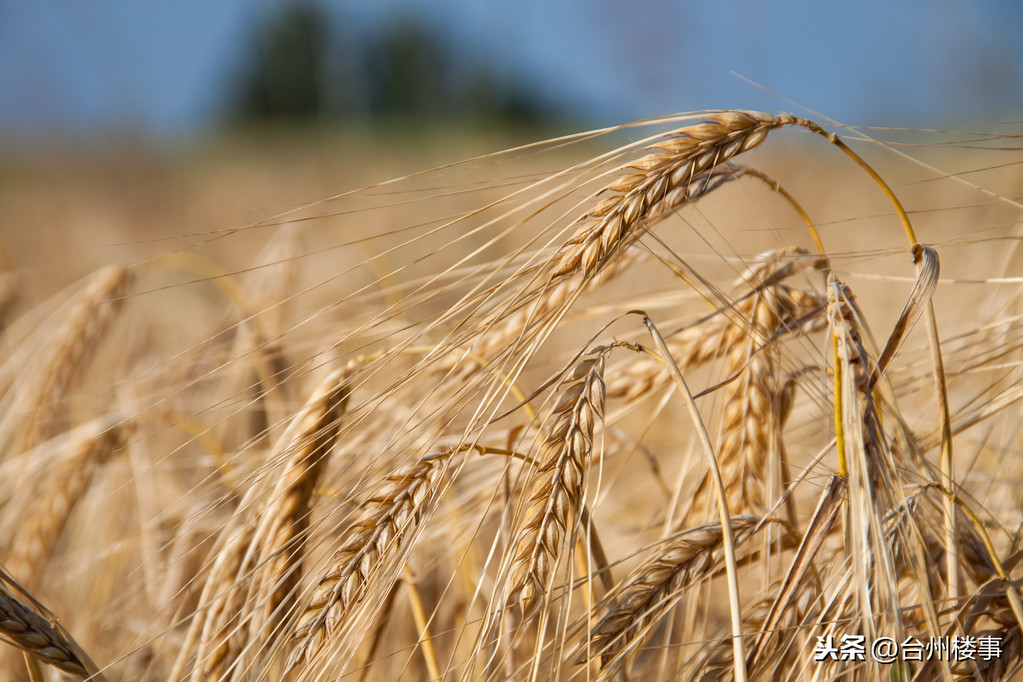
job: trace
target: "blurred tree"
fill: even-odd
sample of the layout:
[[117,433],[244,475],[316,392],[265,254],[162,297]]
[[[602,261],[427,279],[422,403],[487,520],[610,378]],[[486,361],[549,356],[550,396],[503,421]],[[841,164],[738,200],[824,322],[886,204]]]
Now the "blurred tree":
[[469,73],[462,79],[458,97],[461,109],[467,112],[474,118],[499,124],[523,127],[535,127],[550,123],[556,118],[556,113],[542,102],[537,94],[518,84],[512,78],[503,78],[486,65],[475,65]]
[[414,14],[400,14],[385,22],[381,30],[365,34],[345,36],[342,23],[334,22],[321,3],[311,0],[295,0],[286,4],[266,22],[258,39],[258,48],[244,71],[232,109],[238,119],[254,121],[296,122],[313,118],[347,120],[369,117],[375,123],[433,123],[456,120],[505,125],[531,126],[548,121],[553,116],[528,89],[516,85],[487,66],[458,53],[439,31]]
[[381,36],[368,47],[365,61],[368,66],[371,109],[375,115],[406,117],[412,115],[432,118],[449,112],[445,110],[450,103],[452,85],[446,77],[450,71],[448,59],[438,38],[419,21],[409,16],[400,16],[388,24]]
[[327,18],[319,3],[297,0],[286,4],[281,12],[266,25],[257,39],[259,48],[254,51],[254,57],[241,79],[234,111],[240,118],[257,120],[302,119],[319,116],[324,110],[323,82],[326,72],[329,35]]

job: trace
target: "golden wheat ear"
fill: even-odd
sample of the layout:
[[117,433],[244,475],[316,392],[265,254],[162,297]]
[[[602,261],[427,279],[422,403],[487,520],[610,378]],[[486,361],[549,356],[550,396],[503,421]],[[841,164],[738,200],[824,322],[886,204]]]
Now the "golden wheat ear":
[[[867,679],[1011,682],[1021,674],[1023,641],[1023,462],[1018,412],[1023,395],[1023,322],[1017,259],[1019,200],[980,190],[981,200],[945,189],[984,177],[1015,183],[1010,136],[946,132],[935,154],[950,170],[926,176],[885,163],[883,177],[836,134],[794,114],[710,111],[688,113],[525,145],[338,195],[249,225],[150,242],[133,227],[114,237],[139,263],[102,268],[44,302],[32,301],[34,271],[0,274],[0,675],[15,682],[104,677],[68,632],[74,631],[117,681],[248,682],[355,680],[722,680],[780,682]],[[1001,656],[879,663],[869,646],[877,638],[999,643]],[[808,132],[855,161],[848,171],[810,153],[772,154],[783,128]],[[273,191],[307,194],[309,178],[273,155]],[[815,658],[819,641],[863,637],[861,660]],[[38,269],[84,264],[49,241]],[[202,205],[224,205],[224,185],[201,173]],[[863,171],[880,187],[892,208],[861,195]],[[953,157],[968,148],[994,143],[998,160]],[[897,218],[912,248],[912,262],[884,224]],[[247,202],[263,207],[291,200],[262,189]],[[864,131],[841,132],[858,145],[872,144]],[[911,216],[935,245],[919,243]]]
[[[658,547],[655,556],[641,566],[633,575],[608,595],[606,601],[612,606],[595,624],[584,642],[579,645],[575,664],[580,664],[599,656],[601,672],[606,675],[624,667],[627,657],[635,653],[659,622],[684,595],[719,568],[724,559],[722,547],[722,526],[719,521],[680,531]],[[735,545],[740,545],[765,524],[761,518],[750,515],[732,517],[731,522]]]
[[[17,418],[8,452],[23,452],[56,435],[66,428],[65,398],[76,377],[82,373],[88,360],[119,311],[132,280],[130,270],[119,266],[110,266],[91,275],[84,288],[65,309],[59,322],[44,339],[38,340],[39,347],[29,368],[24,368],[23,380],[14,388],[15,398],[7,413]],[[0,423],[0,433],[7,434],[8,424]]]
[[629,173],[606,188],[606,197],[597,206],[586,213],[574,235],[559,248],[551,275],[554,280],[579,272],[590,278],[637,236],[647,220],[671,211],[702,192],[704,187],[714,179],[714,170],[729,160],[760,145],[771,130],[793,123],[796,119],[787,115],[779,116],[757,112],[728,111],[707,114],[705,121],[679,129],[655,144],[653,152],[629,165]]
[[200,597],[200,609],[194,617],[186,641],[190,645],[180,652],[174,674],[180,674],[189,659],[194,657],[192,679],[215,678],[246,667],[243,655],[267,642],[267,628],[273,634],[293,608],[309,527],[309,517],[313,494],[338,434],[350,394],[349,371],[333,370],[316,388],[303,407],[296,413],[266,462],[272,487],[264,479],[252,483],[228,527],[223,533]]
[[9,643],[25,652],[27,656],[78,677],[99,680],[105,679],[81,649],[63,630],[52,623],[35,609],[16,597],[8,587],[8,579],[5,575],[0,583],[0,634]]
[[604,395],[603,371],[608,348],[600,347],[585,355],[573,368],[557,389],[557,402],[545,426],[545,437],[538,460],[538,468],[533,474],[534,485],[523,527],[518,538],[507,590],[508,602],[517,601],[524,614],[533,614],[549,594],[551,575],[563,550],[562,545],[566,532],[579,517],[585,474],[593,449],[593,432],[596,421],[603,419]]
[[334,557],[327,571],[322,574],[308,601],[304,604],[292,636],[295,644],[286,666],[288,672],[313,665],[318,655],[329,655],[329,645],[344,628],[354,606],[375,589],[375,584],[385,579],[388,562],[403,545],[405,538],[414,530],[425,505],[435,492],[438,480],[453,453],[448,451],[419,459],[409,469],[387,476],[385,488],[371,498],[364,518],[347,532],[345,545]]

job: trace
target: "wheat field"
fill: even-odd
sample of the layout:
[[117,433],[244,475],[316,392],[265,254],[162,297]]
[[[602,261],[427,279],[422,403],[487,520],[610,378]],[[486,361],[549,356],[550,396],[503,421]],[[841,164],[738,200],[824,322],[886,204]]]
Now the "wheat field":
[[1006,126],[976,131],[855,130],[785,114],[706,110],[476,154],[456,142],[352,149],[347,157],[229,149],[212,159],[156,165],[131,155],[99,165],[45,158],[18,170],[0,196],[5,271],[0,280],[0,401],[2,565],[0,677],[13,680],[1012,680],[1023,666],[1023,442],[1019,433],[1023,370],[1022,158]]

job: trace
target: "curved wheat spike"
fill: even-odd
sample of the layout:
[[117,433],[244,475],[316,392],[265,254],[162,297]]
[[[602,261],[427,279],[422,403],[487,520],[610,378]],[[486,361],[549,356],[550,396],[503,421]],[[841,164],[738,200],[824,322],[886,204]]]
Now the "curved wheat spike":
[[494,342],[486,341],[487,347],[503,348],[496,339],[508,340],[530,339],[537,326],[567,308],[608,265],[619,262],[629,246],[657,221],[736,175],[726,164],[729,160],[760,145],[772,129],[790,125],[803,125],[804,120],[787,114],[777,115],[748,111],[721,111],[704,114],[700,122],[666,133],[661,139],[647,147],[649,153],[620,167],[623,175],[597,192],[602,200],[578,219],[575,231],[545,262],[536,280],[538,286],[508,302],[481,324],[472,340],[493,333]]
[[12,594],[5,581],[0,581],[0,637],[38,660],[58,668],[68,673],[84,678],[90,675],[90,667],[76,652],[76,647],[53,625],[34,609],[24,603]]
[[58,329],[47,338],[37,367],[33,362],[33,371],[27,374],[32,380],[18,388],[18,392],[9,412],[21,419],[14,433],[14,453],[27,450],[54,435],[56,407],[61,404],[63,397],[113,319],[131,282],[130,273],[125,267],[109,266],[92,275],[85,289],[80,293]]
[[[655,143],[648,148],[656,151],[626,168],[650,172],[653,177],[644,177],[641,173],[627,176],[604,188],[600,194],[618,194],[585,214],[581,220],[585,224],[559,250],[559,254],[575,241],[587,242],[587,222],[596,219],[599,226],[618,210],[629,211],[628,207],[620,206],[612,208],[608,202],[621,201],[624,205],[628,196],[635,203],[649,203],[644,208],[630,207],[637,214],[629,220],[636,223],[641,231],[648,230],[684,205],[716,189],[727,182],[743,177],[753,177],[765,183],[773,190],[781,193],[798,212],[806,223],[820,251],[820,259],[814,264],[827,268],[827,260],[817,231],[809,217],[795,199],[778,183],[761,171],[715,158],[708,169],[699,170],[707,161],[701,157],[691,168],[692,175],[684,185],[672,186],[659,201],[655,198],[665,189],[658,176],[677,163],[685,163],[693,153],[700,149],[699,139],[711,143],[713,136],[704,123],[667,134],[676,144]],[[542,318],[544,314],[573,299],[577,291],[591,290],[609,277],[601,268],[597,278],[590,269],[584,269],[565,280],[560,269],[553,275],[556,282],[546,287],[540,300],[532,308],[518,310],[500,324],[495,334],[487,333],[480,354],[485,356],[496,347],[503,348],[520,335],[530,322]],[[718,131],[726,137],[741,128],[743,116],[760,120],[765,126],[771,127],[771,116],[754,112],[727,112],[740,115],[735,120],[725,116],[719,121],[722,125]],[[621,247],[612,275],[626,269],[636,255],[635,251]],[[752,133],[739,150],[726,149],[724,156],[733,156],[759,145],[763,138],[756,139],[760,133]],[[801,124],[803,120],[784,116],[778,125]],[[658,374],[659,363],[645,357],[651,371]],[[636,193],[646,182],[648,194]],[[669,175],[668,185],[679,181],[674,175]],[[626,248],[636,237],[631,235],[623,244]],[[564,268],[569,255],[565,254],[560,265]],[[602,231],[608,228],[606,224],[596,229]],[[675,168],[673,172],[682,172],[682,168]],[[693,144],[684,144],[688,137]]]
[[19,517],[9,541],[5,565],[9,573],[29,588],[36,587],[52,550],[58,541],[79,499],[86,493],[95,473],[124,446],[128,424],[118,414],[111,414],[94,420],[77,428],[60,438],[58,442],[50,441],[25,454],[33,457],[43,457],[41,450],[53,444],[57,454],[40,473],[38,485],[32,488],[32,502],[26,506],[32,513]]
[[344,547],[336,553],[300,615],[292,636],[296,644],[285,667],[288,672],[310,665],[338,633],[352,610],[377,582],[385,578],[385,570],[417,526],[425,508],[435,496],[438,482],[454,451],[449,450],[418,459],[408,470],[387,476],[385,490],[368,500],[366,515],[347,532]]
[[[527,337],[530,327],[571,303],[583,292],[591,292],[628,268],[646,254],[624,247],[618,255],[613,270],[602,269],[598,272],[579,271],[567,276],[556,276],[545,286],[532,292],[524,299],[501,311],[483,327],[483,331],[472,341],[472,349],[477,355],[487,358],[498,357],[502,351],[515,346],[519,339]],[[650,206],[636,221],[643,223],[643,229],[649,229],[672,214],[684,204],[703,196],[738,176],[735,168],[727,163],[707,169],[699,183],[691,182],[685,189],[672,192]],[[598,194],[613,193],[622,189],[622,179],[602,189]],[[595,218],[591,210],[580,219],[583,224]],[[551,258],[555,258],[565,249],[564,244]],[[449,369],[451,364],[449,360],[441,369]],[[647,157],[636,162],[642,165]],[[659,149],[659,145],[652,145],[652,149]]]
[[550,577],[560,556],[566,531],[579,516],[585,475],[592,452],[592,441],[595,422],[603,419],[605,395],[603,377],[606,356],[610,348],[601,346],[590,352],[575,365],[557,389],[558,400],[544,427],[545,436],[538,459],[538,466],[532,477],[534,482],[524,524],[516,542],[515,555],[508,580],[507,602],[517,601],[525,614],[532,614],[548,594],[550,587]]
[[[713,573],[723,560],[721,522],[713,522],[678,532],[661,546],[654,557],[639,567],[629,579],[607,595],[605,601],[612,605],[580,644],[576,664],[584,663],[594,656],[600,656],[601,679],[608,678],[623,667],[628,653],[635,650],[660,620],[683,596],[687,589]],[[731,518],[736,546],[745,541],[762,525],[762,519],[751,514]]]
[[[277,482],[269,492],[257,482],[248,490],[224,536],[199,598],[202,609],[193,620],[187,641],[199,634],[192,679],[218,679],[225,674],[252,639],[261,635],[288,611],[298,580],[309,521],[310,503],[314,489],[337,437],[349,395],[349,373],[344,370],[335,370],[324,379],[292,420],[274,450],[270,460]],[[180,672],[191,652],[182,650],[175,666],[175,672]],[[270,500],[262,510],[252,509],[263,499]]]
[[[623,166],[624,175],[601,190],[602,200],[582,216],[574,233],[557,248],[539,282],[542,286],[540,293],[532,292],[525,301],[540,300],[532,305],[539,310],[565,307],[575,300],[579,292],[609,264],[619,260],[627,247],[655,222],[716,186],[725,178],[743,174],[741,169],[733,170],[726,165],[734,157],[758,147],[772,130],[787,126],[799,126],[821,135],[851,153],[836,136],[828,134],[819,124],[788,114],[773,114],[751,111],[728,110],[703,114],[701,121],[670,132],[647,148],[650,153]],[[528,314],[525,322],[516,325],[522,336],[541,316]],[[521,314],[520,309],[525,303],[521,298],[500,315]],[[571,293],[561,301],[564,281],[572,281]],[[552,306],[543,302],[549,294],[556,303]]]
[[798,119],[787,114],[778,116],[760,112],[724,111],[705,115],[704,121],[676,130],[651,147],[655,151],[627,165],[630,173],[603,189],[607,197],[583,216],[575,233],[558,249],[550,276],[552,282],[581,271],[588,280],[645,228],[645,219],[663,214],[686,203],[692,196],[702,193],[704,186],[712,180],[715,169],[734,157],[761,145],[770,130],[795,123]]

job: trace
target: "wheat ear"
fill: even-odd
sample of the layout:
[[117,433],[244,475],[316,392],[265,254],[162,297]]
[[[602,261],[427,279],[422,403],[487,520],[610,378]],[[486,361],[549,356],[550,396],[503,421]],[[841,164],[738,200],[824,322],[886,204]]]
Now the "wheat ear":
[[[780,463],[781,429],[787,416],[782,397],[783,384],[777,375],[775,337],[801,318],[799,301],[780,289],[779,281],[797,269],[806,267],[812,260],[803,258],[807,253],[798,247],[772,251],[762,255],[759,263],[744,276],[745,284],[753,293],[734,308],[735,321],[729,336],[735,337],[728,349],[727,375],[730,379],[725,388],[725,405],[720,442],[717,457],[728,497],[728,508],[734,512],[760,512],[767,503],[769,488],[780,489],[780,480],[768,481],[767,472],[780,473],[780,465],[771,465],[771,458]],[[695,496],[706,511],[715,507],[709,477],[705,477]],[[795,257],[795,262],[785,262]]]
[[[31,505],[32,513],[22,519],[15,528],[9,546],[9,554],[5,562],[8,572],[31,589],[35,587],[51,551],[59,539],[76,504],[87,491],[94,474],[123,446],[128,425],[118,415],[112,414],[97,419],[75,429],[60,439],[57,459],[43,470],[43,476]],[[39,448],[32,451],[32,455],[38,453]]]
[[350,394],[350,368],[332,373],[309,401],[300,418],[298,433],[286,451],[292,453],[284,467],[272,496],[272,506],[263,516],[258,536],[260,547],[260,578],[255,582],[269,590],[264,600],[259,599],[265,611],[264,621],[272,622],[289,612],[300,577],[301,563],[308,532],[313,494],[327,462],[327,455],[335,443]]
[[129,270],[118,266],[110,266],[94,274],[85,289],[78,297],[57,331],[47,339],[42,360],[30,383],[21,388],[11,412],[22,417],[15,435],[15,453],[27,450],[54,435],[54,415],[67,390],[113,319],[130,282]]
[[[746,291],[739,299],[727,303],[713,313],[684,328],[666,339],[672,358],[680,369],[690,369],[746,348],[748,354],[784,332],[809,332],[824,326],[824,311],[826,302],[823,296],[784,284],[785,280],[819,264],[819,259],[807,258],[805,250],[791,247],[760,255],[757,262],[734,285],[735,291]],[[643,354],[611,373],[607,380],[607,396],[634,401],[667,385],[671,380],[661,360]],[[753,326],[758,319],[767,323],[759,329]],[[746,366],[743,361],[730,375]],[[750,347],[750,342],[759,340],[759,344]],[[760,317],[751,314],[754,309]]]
[[622,176],[599,191],[600,201],[578,219],[574,233],[560,245],[544,267],[540,286],[513,301],[483,323],[475,338],[483,339],[476,353],[485,356],[495,348],[507,348],[507,342],[529,337],[536,324],[570,305],[611,262],[620,262],[630,244],[654,224],[686,204],[737,176],[726,164],[731,158],[761,145],[770,130],[803,121],[787,114],[777,116],[760,112],[740,111],[707,112],[700,122],[666,133],[663,138],[647,147],[648,154],[621,166]]
[[[723,309],[686,327],[665,340],[675,363],[683,370],[695,368],[728,354],[746,338],[746,331],[743,325],[738,324]],[[637,357],[609,374],[606,380],[608,398],[622,398],[630,402],[638,400],[669,385],[671,380],[662,362],[645,354]],[[823,317],[824,299],[816,294],[780,284],[774,294],[783,303],[776,312],[781,317],[779,328],[804,333],[818,328]]]
[[76,648],[59,630],[40,614],[13,595],[4,581],[0,581],[0,637],[38,660],[58,668],[68,673],[85,678],[90,673],[86,664],[76,652]]
[[[637,569],[632,577],[606,596],[606,601],[613,605],[594,627],[580,647],[580,652],[575,662],[580,665],[594,655],[600,656],[602,673],[612,672],[623,666],[626,652],[636,648],[655,625],[682,597],[686,589],[713,573],[723,559],[721,522],[712,522],[679,532],[667,540],[655,556]],[[731,518],[732,529],[736,546],[749,537],[761,521],[759,517],[744,515]]]
[[288,671],[310,664],[341,628],[355,606],[383,577],[384,570],[417,526],[427,504],[434,497],[440,477],[453,452],[451,450],[418,459],[408,470],[387,476],[384,490],[367,501],[365,516],[346,533],[345,545],[334,556],[327,571],[321,577],[302,613],[293,634],[295,645],[286,667]]
[[[223,541],[203,588],[199,605],[207,607],[197,615],[191,626],[193,633],[201,631],[196,652],[196,666],[192,677],[219,678],[237,659],[251,639],[263,634],[263,628],[283,616],[297,584],[309,520],[309,507],[313,491],[336,439],[349,394],[348,373],[337,369],[324,379],[289,424],[271,458],[271,466],[276,465],[277,482],[269,497],[270,502],[260,512],[252,509],[268,491],[256,484],[247,492]],[[177,667],[182,665],[187,652],[182,652]]]
[[548,593],[551,575],[559,558],[566,531],[579,516],[585,474],[592,452],[595,421],[603,419],[605,395],[603,376],[606,356],[610,349],[602,346],[590,352],[575,365],[557,389],[557,402],[544,427],[545,435],[533,480],[533,488],[523,527],[518,537],[508,585],[507,601],[517,600],[525,614],[531,613]]
[[702,122],[676,130],[654,145],[651,153],[627,165],[629,173],[604,189],[605,198],[581,218],[581,226],[555,253],[556,264],[551,273],[552,281],[580,271],[590,278],[645,227],[645,219],[663,214],[686,203],[692,197],[703,192],[703,187],[713,179],[715,169],[730,159],[760,145],[770,130],[795,123],[797,119],[788,115],[776,116],[760,112],[724,111],[707,114]]
[[[473,341],[473,351],[478,355],[487,358],[497,357],[500,353],[516,347],[521,339],[528,338],[533,327],[573,302],[581,293],[593,291],[629,267],[645,254],[627,248],[632,238],[622,243],[612,270],[603,268],[579,269],[572,272],[562,271],[561,262],[546,284],[501,310],[481,326],[483,330]],[[645,229],[649,229],[688,203],[738,177],[734,168],[727,164],[720,164],[700,172],[682,188],[678,188],[646,206],[641,214],[632,217],[633,222]],[[638,168],[648,167],[653,175],[664,170],[659,162],[665,152],[660,143],[650,146],[655,152],[625,167],[629,174],[603,188],[597,195],[609,194],[623,201],[628,193],[626,187],[641,183],[633,175]],[[575,239],[580,238],[584,231],[600,223],[599,208],[612,199],[605,197],[600,205],[583,215],[579,220],[580,225],[573,237],[556,251],[550,262],[565,258]],[[685,132],[677,131],[668,137],[684,136]]]

